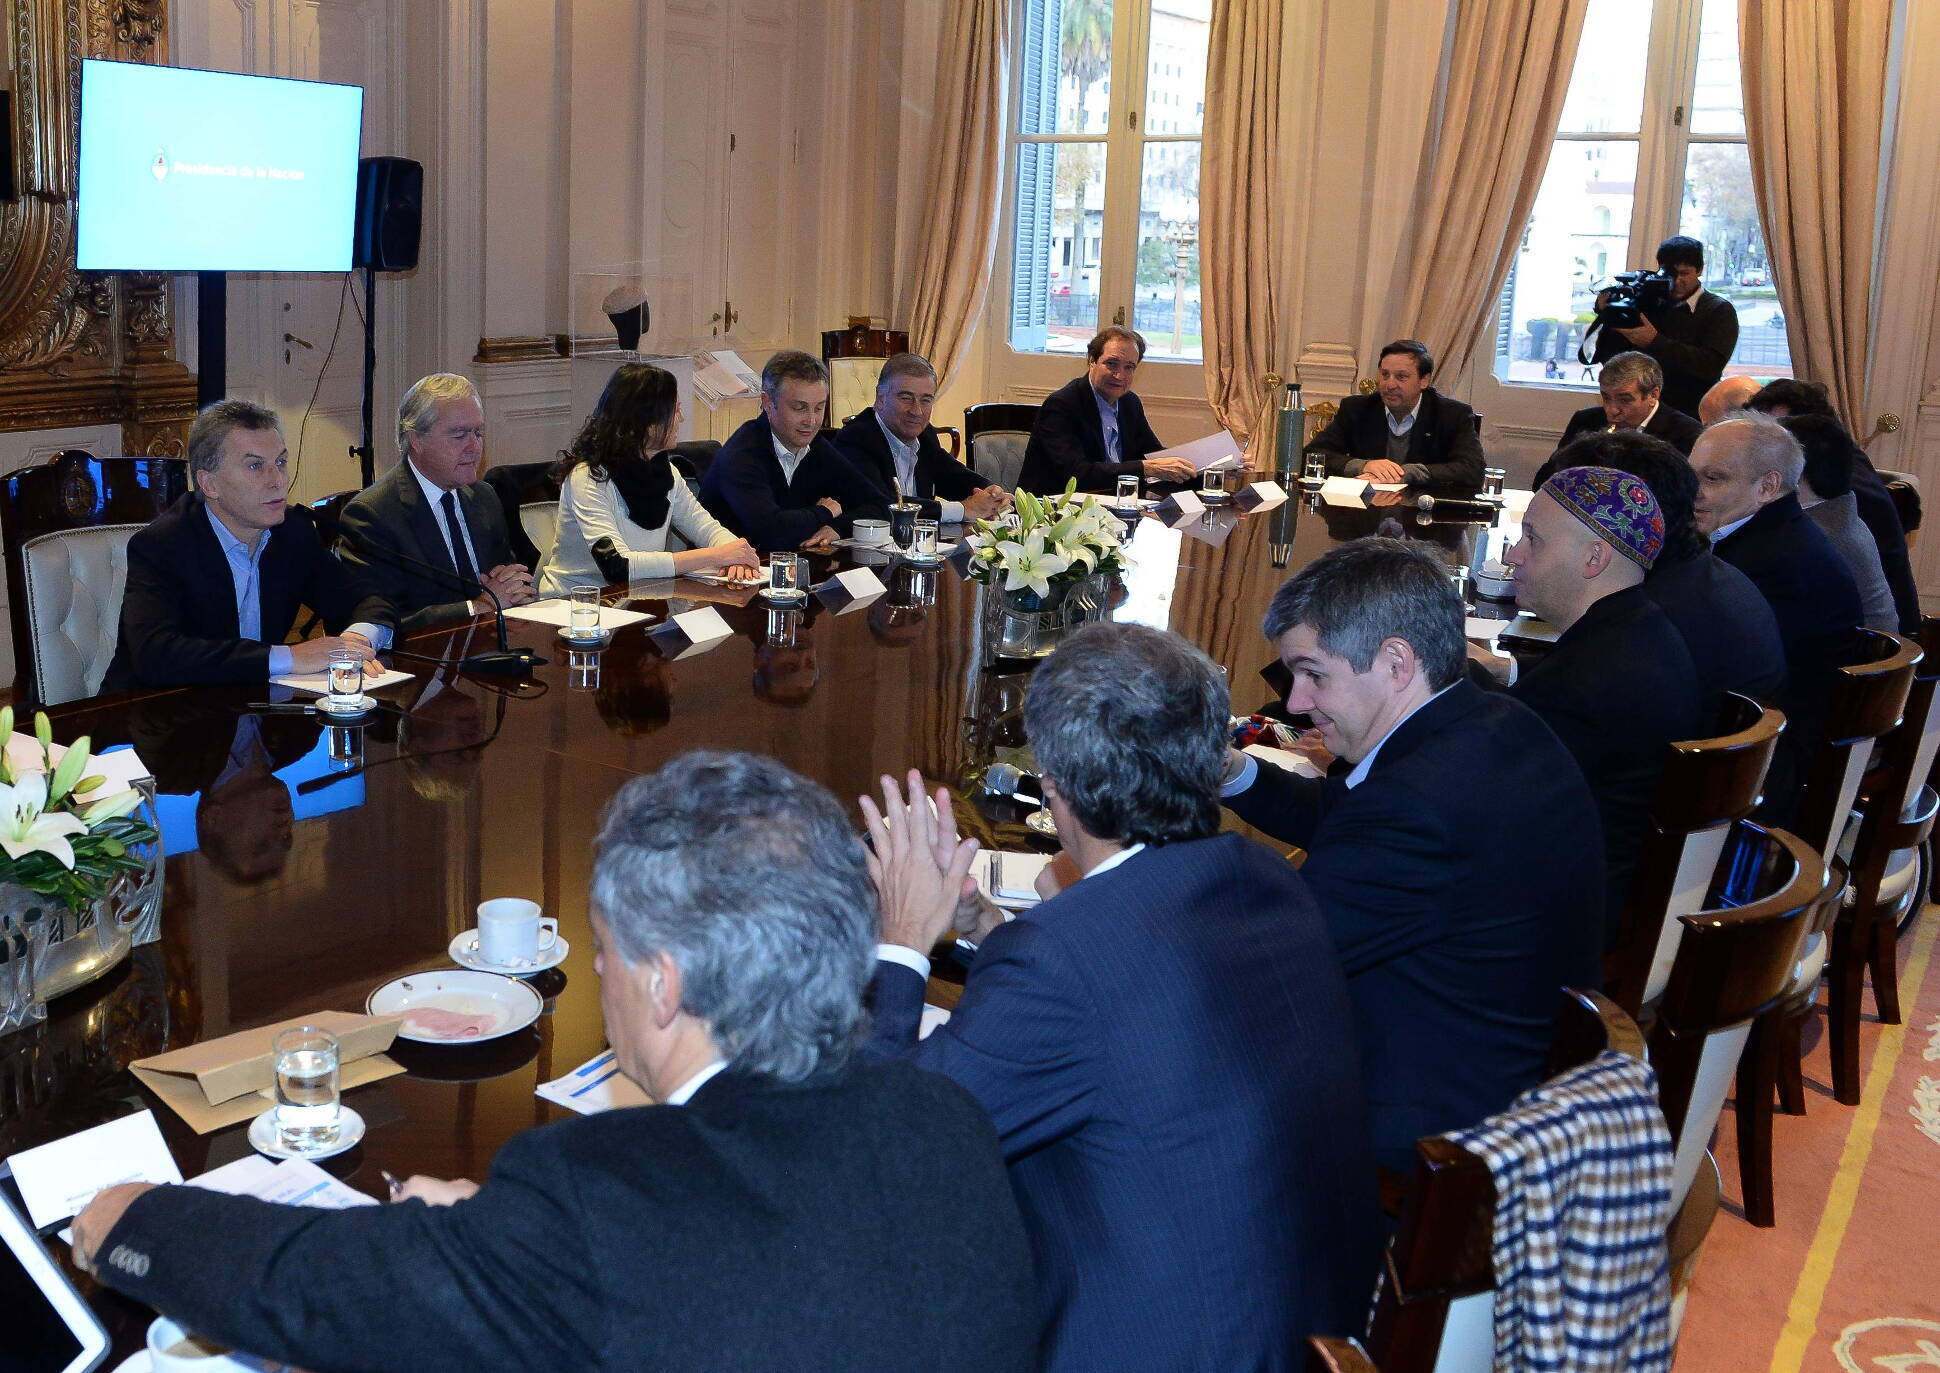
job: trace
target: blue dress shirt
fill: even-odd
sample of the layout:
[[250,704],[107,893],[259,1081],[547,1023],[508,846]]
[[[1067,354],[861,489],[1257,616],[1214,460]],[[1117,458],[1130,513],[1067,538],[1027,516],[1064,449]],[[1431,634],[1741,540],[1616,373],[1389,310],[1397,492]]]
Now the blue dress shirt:
[[[253,549],[234,535],[206,504],[205,512],[231,570],[235,594],[239,638],[260,641],[262,637],[259,591],[260,563],[269,541],[267,529],[258,538]],[[278,644],[269,646],[267,673],[271,678],[291,671],[293,655],[290,645]],[[347,627],[346,633],[361,633],[379,650],[389,647],[390,633],[387,628],[359,621]]]

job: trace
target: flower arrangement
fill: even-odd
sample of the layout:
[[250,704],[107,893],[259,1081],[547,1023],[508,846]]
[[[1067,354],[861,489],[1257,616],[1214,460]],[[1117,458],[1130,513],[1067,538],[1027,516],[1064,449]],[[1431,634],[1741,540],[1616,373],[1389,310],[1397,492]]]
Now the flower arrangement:
[[47,715],[36,711],[33,743],[13,733],[14,712],[9,705],[0,712],[0,842],[0,882],[11,883],[56,900],[78,914],[103,896],[119,876],[144,870],[144,860],[134,849],[157,840],[154,828],[130,815],[142,798],[132,787],[97,795],[107,778],[87,774],[91,740],[84,736],[57,756]]
[[1019,490],[1015,497],[1015,522],[980,519],[964,537],[973,551],[967,575],[1012,594],[1030,593],[1041,600],[1051,597],[1054,584],[1067,586],[1089,576],[1116,574],[1124,565],[1120,518],[1090,495],[1078,495],[1074,478],[1061,494],[1041,497]]

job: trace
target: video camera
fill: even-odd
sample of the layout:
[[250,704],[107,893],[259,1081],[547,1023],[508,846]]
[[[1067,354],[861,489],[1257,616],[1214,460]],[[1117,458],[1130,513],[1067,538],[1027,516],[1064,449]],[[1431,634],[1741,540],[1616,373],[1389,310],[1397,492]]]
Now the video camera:
[[1673,274],[1668,270],[1652,271],[1639,271],[1616,273],[1603,308],[1599,312],[1600,322],[1609,327],[1633,328],[1642,323],[1644,315],[1669,307],[1671,297]]

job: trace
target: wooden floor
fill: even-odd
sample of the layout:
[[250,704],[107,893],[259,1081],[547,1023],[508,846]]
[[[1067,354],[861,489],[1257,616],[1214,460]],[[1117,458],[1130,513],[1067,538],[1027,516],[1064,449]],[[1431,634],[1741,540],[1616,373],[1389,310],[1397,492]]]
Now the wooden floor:
[[1900,940],[1902,1026],[1881,1026],[1868,1008],[1862,1041],[1863,1100],[1856,1108],[1832,1100],[1822,1014],[1808,1027],[1805,1069],[1808,1115],[1775,1120],[1777,1226],[1762,1230],[1745,1223],[1739,1210],[1733,1110],[1727,1105],[1714,1149],[1722,1173],[1727,1209],[1713,1228],[1693,1283],[1675,1373],[1727,1373],[1769,1369],[1773,1373],[1940,1373],[1940,972],[1933,957],[1940,908],[1930,906]]

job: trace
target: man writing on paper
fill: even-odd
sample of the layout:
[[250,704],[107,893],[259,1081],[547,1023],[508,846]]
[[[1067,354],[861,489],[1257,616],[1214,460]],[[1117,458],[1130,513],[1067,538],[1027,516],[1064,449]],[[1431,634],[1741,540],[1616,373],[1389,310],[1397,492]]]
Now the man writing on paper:
[[1119,476],[1132,475],[1149,482],[1188,483],[1197,475],[1189,459],[1151,456],[1163,447],[1146,420],[1142,402],[1131,387],[1147,348],[1143,336],[1116,324],[1099,331],[1088,344],[1086,373],[1047,396],[1040,407],[1030,435],[1017,487],[1038,494],[1058,494],[1074,478],[1081,491],[1110,491]]
[[[990,1123],[961,1087],[904,1065],[864,1066],[852,1058],[875,935],[875,901],[859,840],[831,795],[768,758],[697,751],[621,788],[607,808],[594,859],[590,917],[606,1034],[622,1074],[660,1103],[579,1117],[525,1132],[503,1145],[484,1184],[411,1178],[395,1204],[323,1212],[181,1186],[123,1185],[105,1190],[75,1219],[74,1256],[106,1282],[215,1340],[306,1367],[385,1373],[665,1369],[1026,1370],[1033,1367],[1035,1320],[1029,1252]],[[947,1234],[934,1223],[936,1198],[949,1197]]]
[[[406,630],[494,611],[492,592],[504,606],[524,605],[535,599],[532,570],[515,561],[502,500],[480,477],[485,431],[484,411],[473,382],[457,374],[439,373],[421,379],[406,392],[398,411],[397,440],[401,459],[391,470],[349,502],[341,516],[341,554],[397,605]],[[437,576],[416,563],[438,568],[447,575]],[[466,588],[480,587],[475,597]]]
[[912,352],[890,357],[880,371],[874,406],[850,418],[832,437],[856,465],[886,490],[900,490],[906,499],[923,502],[925,516],[947,524],[991,518],[1010,508],[1011,497],[1001,486],[985,485],[976,472],[946,454],[930,421],[937,395],[937,376],[928,361]]
[[[102,691],[225,683],[261,683],[281,674],[323,672],[334,649],[351,649],[363,655],[367,675],[384,671],[374,654],[388,645],[395,621],[394,607],[324,549],[307,508],[289,506],[289,456],[277,415],[251,402],[231,399],[205,407],[191,427],[186,449],[196,489],[134,535],[127,546],[128,566],[116,651],[102,682]],[[333,633],[294,644],[284,643],[305,604],[320,615]]]
[[1330,475],[1357,476],[1374,483],[1430,483],[1480,488],[1485,464],[1472,409],[1428,386],[1436,365],[1428,348],[1419,341],[1403,339],[1386,344],[1379,357],[1376,395],[1344,398],[1333,421],[1310,442],[1306,451],[1325,455]]

